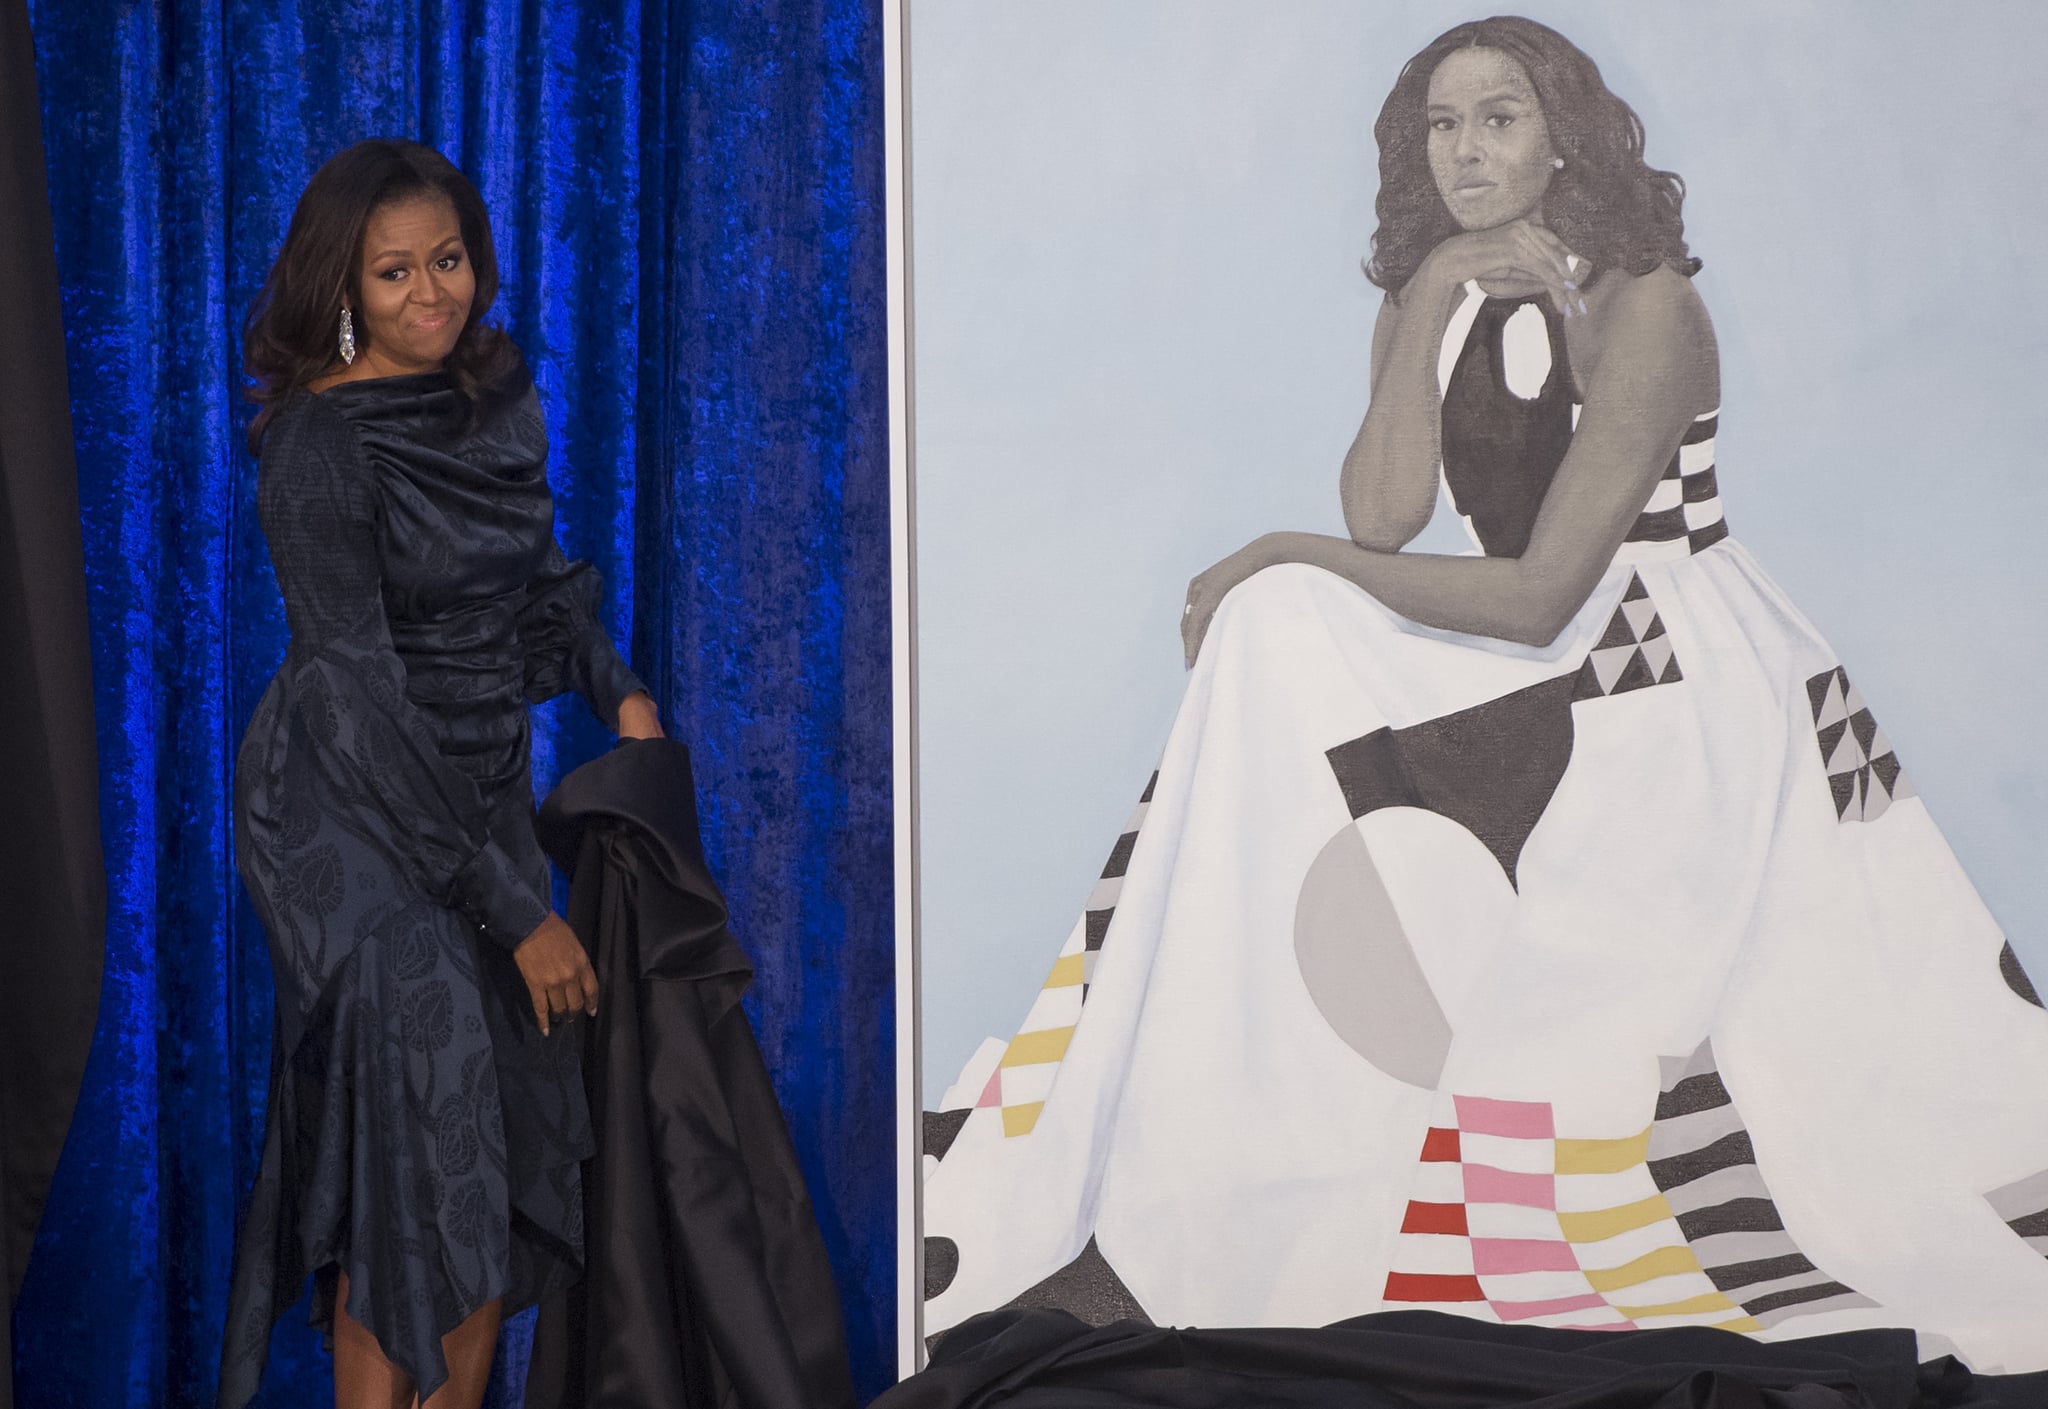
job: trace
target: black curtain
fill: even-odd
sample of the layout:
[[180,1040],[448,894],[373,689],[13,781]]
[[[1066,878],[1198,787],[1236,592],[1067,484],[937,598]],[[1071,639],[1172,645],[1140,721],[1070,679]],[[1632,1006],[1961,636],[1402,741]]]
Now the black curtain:
[[[78,499],[59,295],[32,46],[24,0],[0,0],[0,780],[0,998],[7,1010],[0,1022],[0,1254],[5,1260],[0,1345],[12,1367],[11,1314],[75,1103],[93,1032],[101,975],[105,901],[98,822],[93,696]],[[12,1373],[0,1378],[0,1407],[13,1405]]]

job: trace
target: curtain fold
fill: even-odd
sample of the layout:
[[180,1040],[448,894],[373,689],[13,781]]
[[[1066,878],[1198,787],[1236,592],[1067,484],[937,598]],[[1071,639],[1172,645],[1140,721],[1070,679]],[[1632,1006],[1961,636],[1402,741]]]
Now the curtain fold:
[[[12,1310],[79,1091],[97,1011],[105,928],[85,582],[58,286],[32,43],[22,0],[0,0],[0,390],[0,678],[0,778],[6,779],[6,805],[0,808],[0,952],[17,1006],[0,1033],[0,1363],[11,1364]],[[0,1374],[0,1409],[14,1404],[12,1374]]]
[[[340,146],[370,135],[412,135],[440,147],[475,180],[492,214],[505,283],[496,312],[532,362],[552,437],[550,472],[564,546],[604,572],[608,622],[696,757],[706,846],[758,972],[749,1007],[817,1205],[847,1312],[857,1385],[870,1395],[891,1378],[894,1326],[887,481],[879,5],[873,0],[713,4],[655,0],[30,0],[67,340],[91,626],[109,909],[105,992],[84,1088],[15,1323],[23,1405],[210,1404],[234,1228],[259,1152],[272,1001],[263,938],[233,873],[228,791],[239,733],[284,648],[283,618],[253,509],[254,467],[243,448],[239,329],[307,176]],[[325,1403],[328,1364],[300,1319],[280,1325],[262,1403]],[[536,716],[536,784],[543,788],[608,740],[573,702]],[[524,1352],[514,1327],[502,1349],[493,1402],[516,1403]]]

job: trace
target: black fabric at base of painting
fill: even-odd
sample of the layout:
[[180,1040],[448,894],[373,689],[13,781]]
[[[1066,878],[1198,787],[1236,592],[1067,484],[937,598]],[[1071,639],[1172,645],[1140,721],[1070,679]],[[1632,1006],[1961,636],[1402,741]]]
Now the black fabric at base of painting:
[[658,1406],[839,1409],[854,1404],[840,1307],[809,1195],[741,999],[753,970],[727,925],[727,906],[701,854],[688,750],[672,740],[629,741],[569,774],[543,802],[538,826],[543,845],[573,879],[567,918],[590,950],[600,987],[599,1015],[584,1026],[584,1077],[597,1148],[584,1170],[586,1271],[583,1282],[541,1304],[524,1398],[528,1409],[654,1409]]
[[1632,1409],[2034,1409],[2048,1404],[2048,1375],[1974,1377],[1950,1358],[1918,1365],[1911,1331],[1867,1330],[1769,1344],[1709,1327],[1603,1332],[1495,1325],[1430,1311],[1390,1312],[1356,1318],[1318,1329],[1172,1330],[1122,1323],[1095,1329],[1063,1311],[992,1312],[969,1320],[943,1337],[928,1368],[881,1395],[872,1409],[1233,1409],[1254,1404],[1264,1409]]
[[[15,1001],[0,1034],[0,1365],[11,1365],[11,1309],[21,1287],[45,1200],[68,1131],[91,1041],[101,982],[105,901],[98,818],[98,786],[85,582],[58,281],[53,252],[34,59],[25,8],[15,0],[0,0],[0,390],[0,713],[0,776],[6,779],[8,806],[0,812],[0,912],[8,920],[0,948]],[[0,1409],[13,1403],[12,1376],[0,1374]]]

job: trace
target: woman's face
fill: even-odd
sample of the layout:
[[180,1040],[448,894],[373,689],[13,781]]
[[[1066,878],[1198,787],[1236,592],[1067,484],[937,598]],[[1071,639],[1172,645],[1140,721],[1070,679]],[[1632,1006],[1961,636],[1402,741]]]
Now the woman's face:
[[1464,230],[1490,229],[1526,217],[1541,223],[1542,200],[1555,171],[1546,122],[1535,91],[1522,66],[1500,49],[1468,48],[1455,51],[1441,61],[1430,80],[1427,97],[1428,157],[1435,183],[1448,209]]
[[434,195],[409,198],[375,208],[367,222],[359,271],[360,302],[354,321],[374,375],[397,375],[435,370],[444,365],[465,325],[475,293],[475,278],[452,203],[444,196]]

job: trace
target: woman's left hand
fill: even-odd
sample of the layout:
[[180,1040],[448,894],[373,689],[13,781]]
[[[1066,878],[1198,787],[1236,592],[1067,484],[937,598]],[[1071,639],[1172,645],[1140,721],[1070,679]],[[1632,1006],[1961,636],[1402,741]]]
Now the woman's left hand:
[[618,712],[618,734],[620,738],[646,739],[664,737],[656,708],[650,695],[644,691],[636,691],[621,702]]
[[1264,535],[1200,573],[1190,581],[1182,621],[1182,632],[1185,662],[1191,669],[1196,659],[1212,618],[1224,599],[1233,588],[1263,569],[1289,560],[1286,548],[1287,534],[1273,533]]

